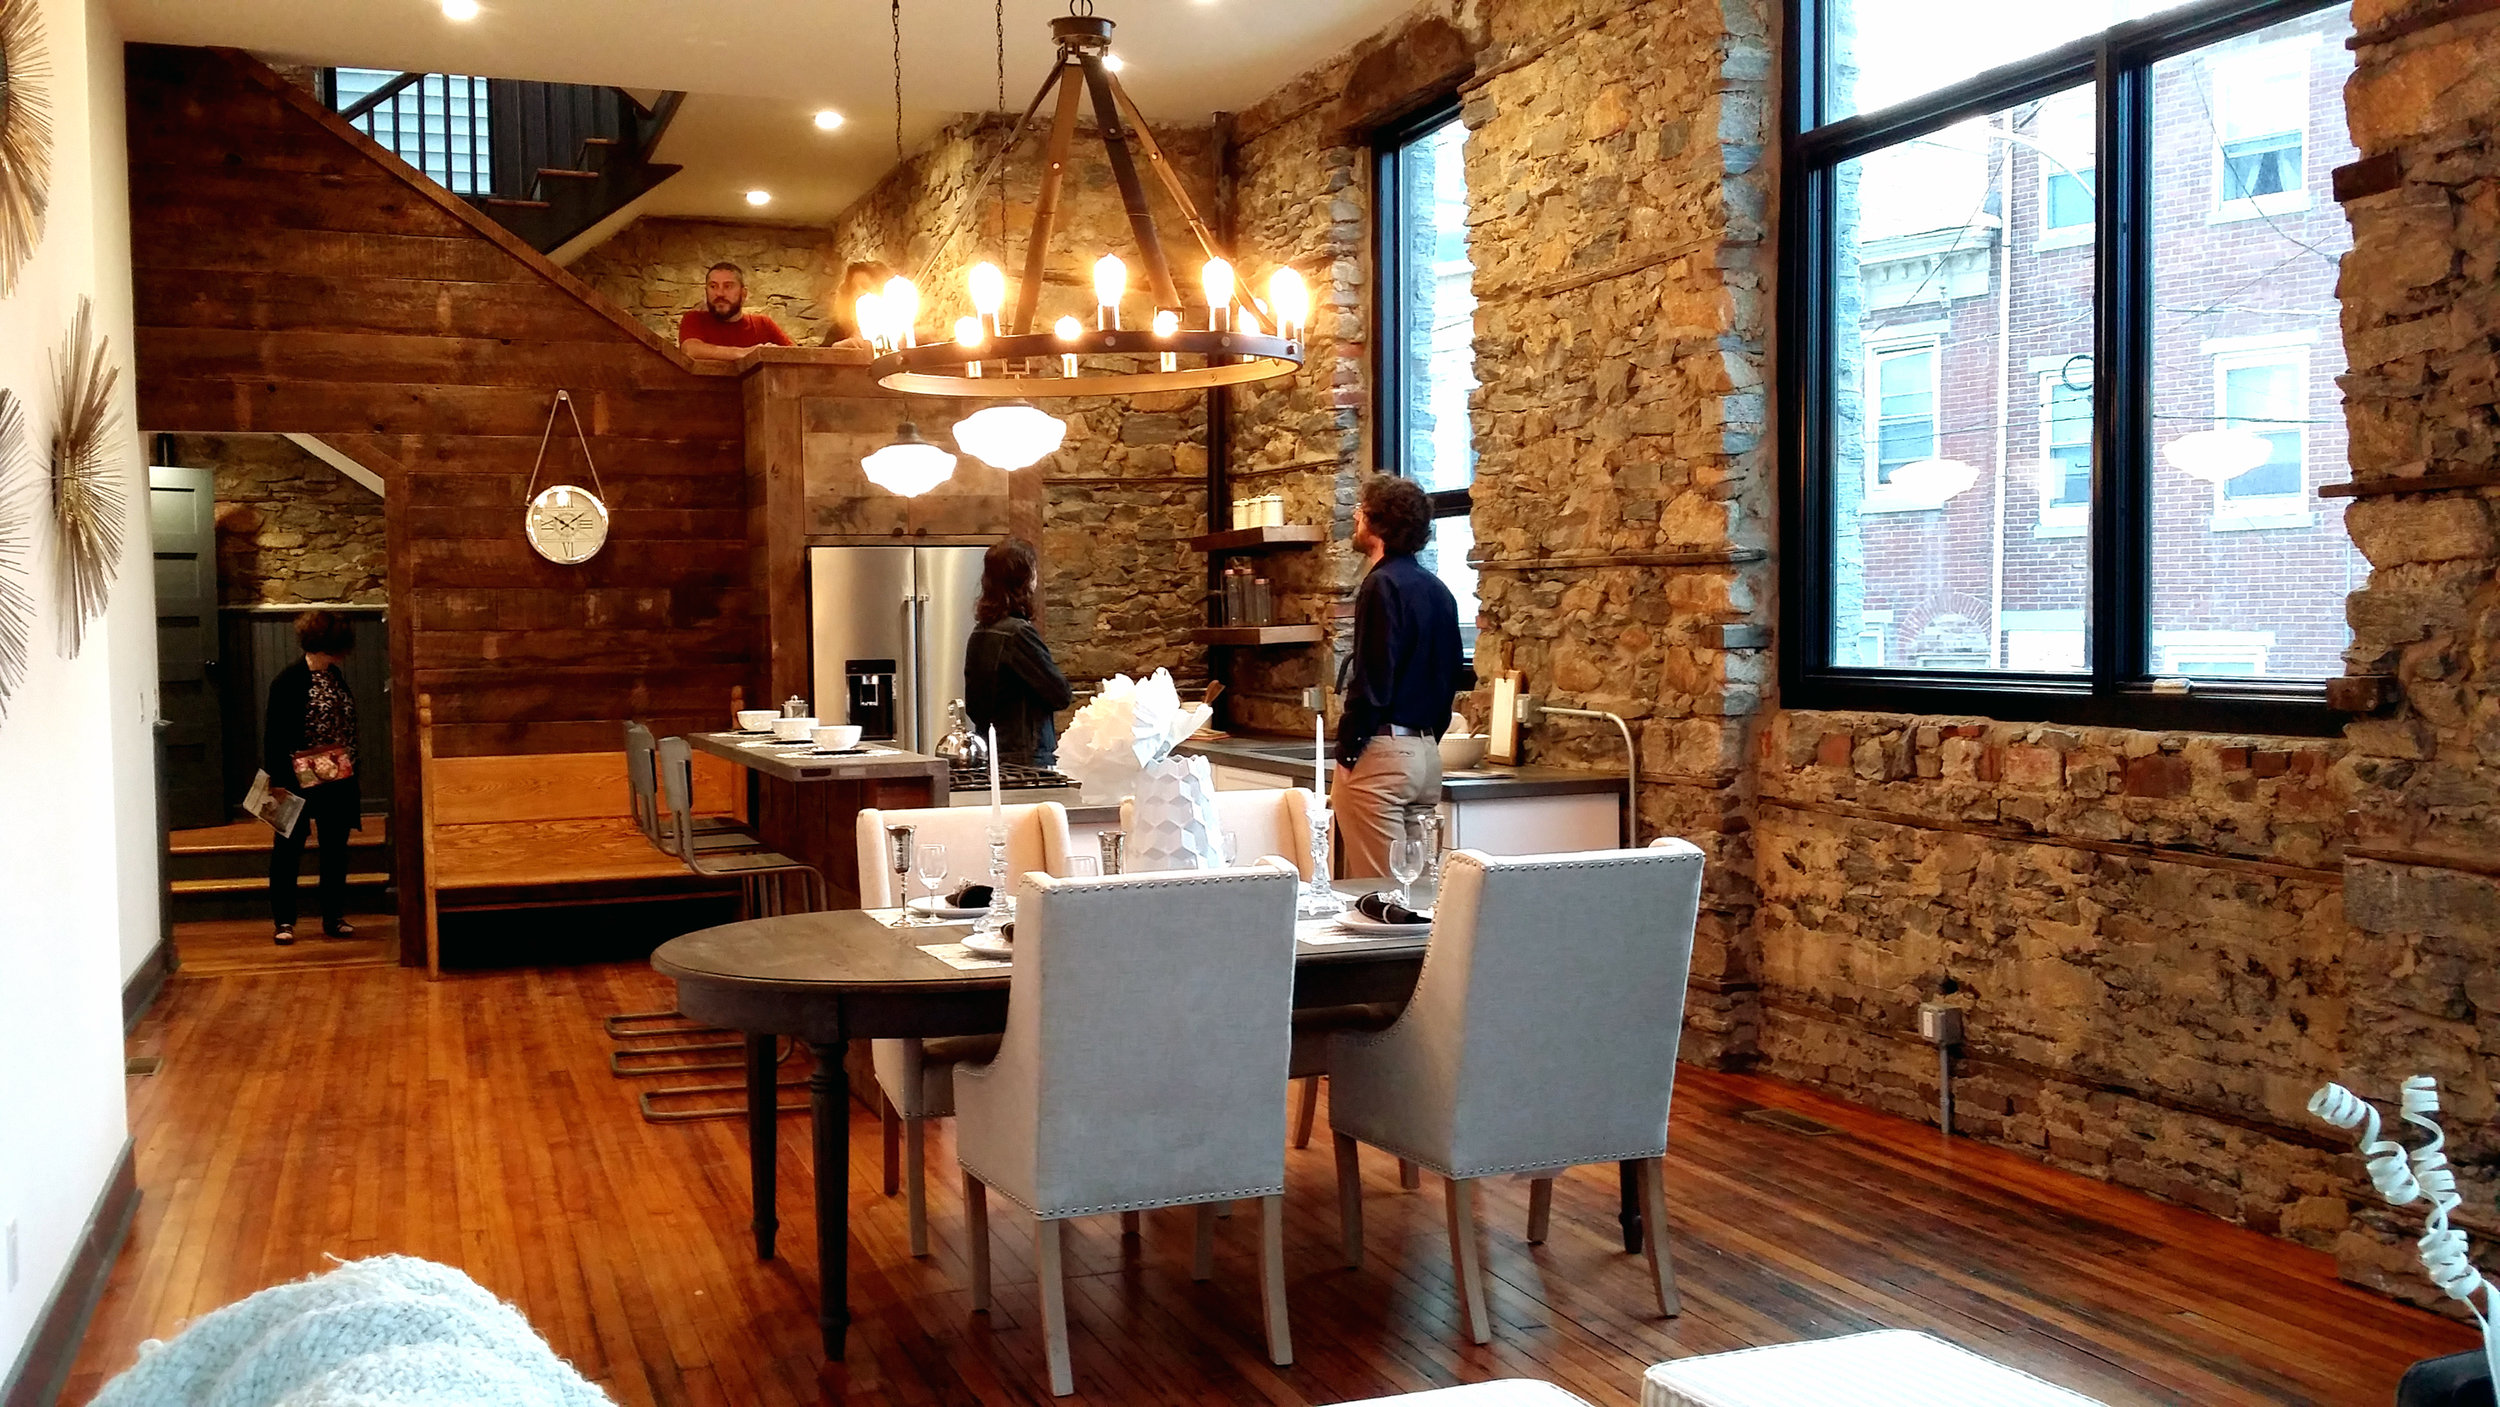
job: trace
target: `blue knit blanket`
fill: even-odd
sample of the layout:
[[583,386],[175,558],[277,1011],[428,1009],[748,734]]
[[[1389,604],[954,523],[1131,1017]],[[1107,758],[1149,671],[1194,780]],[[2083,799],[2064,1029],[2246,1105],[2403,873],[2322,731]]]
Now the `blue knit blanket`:
[[385,1256],[347,1263],[324,1275],[267,1289],[202,1317],[170,1340],[143,1343],[136,1363],[105,1386],[90,1407],[475,1407],[614,1407],[613,1400],[559,1358],[525,1319],[458,1270],[411,1257]]

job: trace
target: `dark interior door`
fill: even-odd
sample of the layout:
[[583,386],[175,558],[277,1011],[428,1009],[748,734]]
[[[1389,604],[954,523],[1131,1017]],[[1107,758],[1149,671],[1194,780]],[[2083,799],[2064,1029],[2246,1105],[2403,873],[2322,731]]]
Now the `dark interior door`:
[[216,677],[219,643],[213,470],[154,466],[150,470],[151,522],[164,745],[160,785],[164,789],[169,826],[179,829],[219,825],[231,819],[224,797],[220,699]]

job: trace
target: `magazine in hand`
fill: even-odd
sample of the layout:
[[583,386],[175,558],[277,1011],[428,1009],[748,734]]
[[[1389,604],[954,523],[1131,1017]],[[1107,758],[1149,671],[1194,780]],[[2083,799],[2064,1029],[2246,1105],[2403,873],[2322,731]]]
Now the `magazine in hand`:
[[305,803],[301,794],[291,792],[281,795],[273,793],[268,773],[264,770],[258,772],[244,800],[245,810],[272,826],[280,836],[290,836],[300,819]]

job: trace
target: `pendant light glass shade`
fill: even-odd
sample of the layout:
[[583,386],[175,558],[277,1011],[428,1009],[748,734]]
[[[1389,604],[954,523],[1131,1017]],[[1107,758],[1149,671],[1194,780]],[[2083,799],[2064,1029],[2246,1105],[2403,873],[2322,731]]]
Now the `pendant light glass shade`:
[[1013,401],[983,408],[952,427],[956,445],[985,463],[1001,470],[1012,471],[1030,466],[1058,449],[1066,435],[1066,423],[1026,401]]
[[896,440],[866,456],[861,463],[868,480],[880,487],[904,497],[917,497],[951,478],[958,457],[922,437],[916,424],[906,421],[899,426]]

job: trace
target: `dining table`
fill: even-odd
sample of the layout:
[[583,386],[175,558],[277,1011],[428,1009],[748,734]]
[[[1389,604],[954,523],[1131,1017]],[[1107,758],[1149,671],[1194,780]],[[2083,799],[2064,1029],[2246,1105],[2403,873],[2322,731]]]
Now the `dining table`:
[[[971,922],[895,926],[896,912],[846,909],[752,919],[688,933],[658,947],[651,963],[677,985],[679,1010],[692,1019],[744,1034],[753,1231],[758,1259],[774,1257],[777,1237],[776,1041],[806,1041],[816,1062],[809,1083],[819,1279],[819,1323],[828,1360],[842,1359],[848,1323],[849,1096],[843,1058],[850,1040],[995,1034],[1006,1028],[1011,966],[1003,962],[963,968],[923,950],[958,944],[973,931]],[[1428,941],[1422,936],[1355,938],[1305,923],[1297,926],[1294,1005],[1298,1009],[1377,1003],[1404,1005],[1414,991]],[[1622,1164],[1622,1227],[1627,1251],[1640,1249],[1633,1163]],[[1347,899],[1388,886],[1387,880],[1336,881]]]

